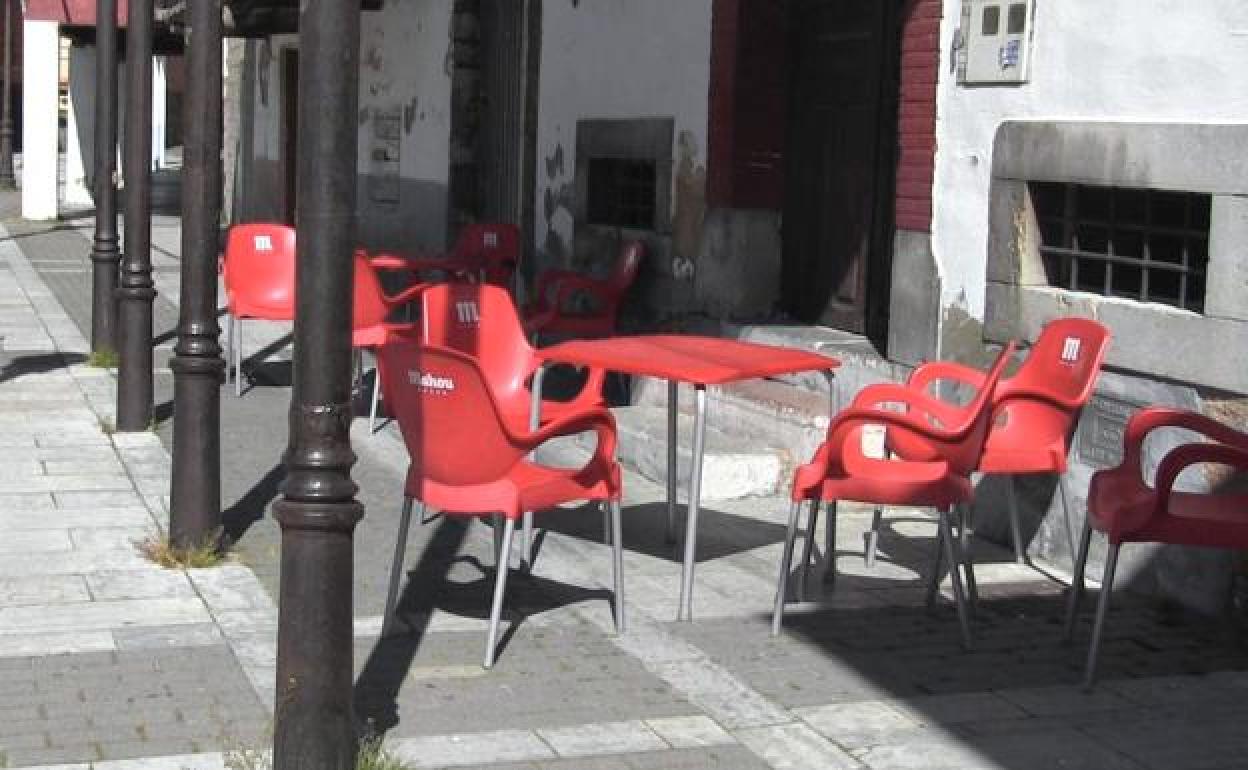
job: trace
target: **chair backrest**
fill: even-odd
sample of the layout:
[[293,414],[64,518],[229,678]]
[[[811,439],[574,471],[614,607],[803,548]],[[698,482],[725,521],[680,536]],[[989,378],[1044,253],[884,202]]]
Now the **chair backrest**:
[[485,484],[503,478],[523,457],[526,451],[513,441],[504,427],[485,376],[475,360],[465,353],[441,347],[421,344],[410,338],[398,337],[383,345],[379,353],[379,368],[387,401],[397,420],[412,463],[412,472],[425,481],[448,486],[463,486]]
[[516,309],[508,292],[498,286],[452,282],[431,286],[422,293],[422,325],[425,344],[449,348],[474,357],[479,363],[503,413],[508,415],[526,413],[530,406],[526,382],[535,367],[533,351],[526,338]]
[[624,243],[611,273],[608,277],[607,282],[615,293],[617,301],[630,287],[636,278],[646,251],[645,242],[638,240],[632,240]]
[[1111,338],[1110,331],[1097,321],[1084,318],[1060,318],[1047,324],[1016,374],[1001,383],[996,396],[996,429],[990,440],[990,448],[1005,449],[1016,444],[1036,447],[1051,444],[1065,445],[1074,429],[1079,413],[1091,396]]
[[977,467],[992,424],[997,391],[1003,374],[1014,353],[1015,345],[1012,341],[1004,345],[986,376],[983,384],[964,410],[965,420],[961,425],[944,427],[963,435],[961,441],[952,444],[944,454],[952,470],[960,475],[969,476]]
[[359,248],[353,254],[353,329],[361,329],[371,327],[385,322],[392,308],[388,302],[377,271],[373,268],[365,251]]
[[472,223],[464,226],[460,231],[452,249],[451,258],[464,259],[481,263],[485,282],[500,286],[510,287],[520,259],[520,235],[518,226],[505,223]]
[[228,231],[222,265],[223,280],[231,312],[240,317],[261,318],[269,320],[293,320],[295,308],[295,287],[296,245],[294,228],[279,223],[252,223],[235,225]]

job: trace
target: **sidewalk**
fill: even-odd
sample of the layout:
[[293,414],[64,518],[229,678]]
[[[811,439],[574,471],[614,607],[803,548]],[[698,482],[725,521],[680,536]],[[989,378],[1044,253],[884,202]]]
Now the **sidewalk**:
[[[625,562],[630,631],[616,636],[609,614],[610,565],[596,512],[571,508],[538,519],[547,530],[533,576],[509,582],[507,642],[493,671],[479,666],[492,578],[488,528],[440,519],[412,530],[401,613],[409,633],[377,640],[406,457],[391,425],[372,437],[359,419],[353,429],[357,481],[367,511],[356,535],[356,712],[386,734],[387,745],[415,768],[472,767],[491,770],[670,768],[1006,768],[1236,768],[1248,749],[1248,649],[1224,625],[1158,609],[1128,595],[1116,598],[1102,661],[1105,679],[1092,696],[1076,689],[1088,628],[1073,648],[1060,644],[1061,586],[988,543],[975,543],[982,595],[973,654],[960,651],[953,607],[923,608],[923,576],[930,567],[934,525],[921,513],[891,517],[876,568],[864,568],[860,546],[870,513],[848,506],[839,518],[838,584],[791,610],[780,638],[766,629],[787,504],[782,498],[718,503],[703,512],[693,623],[674,623],[680,557],[662,541],[662,489],[630,474],[625,483]],[[9,767],[70,763],[123,770],[223,767],[232,748],[264,745],[271,718],[278,532],[265,510],[277,491],[289,396],[279,326],[249,329],[248,351],[273,348],[256,359],[257,384],[239,399],[223,389],[223,488],[229,524],[239,536],[237,564],[208,570],[165,571],[141,559],[131,544],[167,521],[169,376],[164,366],[177,299],[177,219],[158,218],[153,240],[157,250],[158,426],[156,433],[110,434],[113,376],[84,365],[89,305],[89,223],[22,223],[7,216],[0,242],[0,550],[0,746]],[[11,211],[12,197],[0,195],[0,212]]]

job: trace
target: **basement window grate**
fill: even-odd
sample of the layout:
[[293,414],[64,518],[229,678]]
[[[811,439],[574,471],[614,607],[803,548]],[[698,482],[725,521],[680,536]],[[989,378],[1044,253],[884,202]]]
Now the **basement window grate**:
[[595,157],[588,160],[588,193],[587,220],[589,224],[649,230],[655,228],[657,165],[654,160],[601,157]]
[[1027,186],[1041,233],[1040,250],[1050,285],[1068,289],[1165,304],[1197,312],[1203,312],[1210,223],[1211,195],[1198,193],[1041,182],[1032,182]]

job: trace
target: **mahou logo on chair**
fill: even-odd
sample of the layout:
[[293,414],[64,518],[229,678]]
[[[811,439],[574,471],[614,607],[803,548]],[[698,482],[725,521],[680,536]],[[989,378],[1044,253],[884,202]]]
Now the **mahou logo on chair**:
[[428,392],[435,393],[448,393],[455,390],[455,384],[453,379],[428,372],[422,372],[418,370],[409,370],[408,375],[409,383],[419,387]]

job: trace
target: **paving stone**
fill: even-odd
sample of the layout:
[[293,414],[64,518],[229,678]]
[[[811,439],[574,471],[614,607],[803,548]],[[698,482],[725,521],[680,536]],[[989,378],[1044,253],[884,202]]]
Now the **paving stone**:
[[185,574],[178,570],[154,569],[142,570],[102,570],[88,574],[85,579],[93,598],[100,601],[169,598],[193,598],[195,593]]
[[210,622],[211,620],[202,603],[195,599],[176,599],[163,599],[123,600],[66,605],[39,605],[24,607],[0,608],[0,634],[86,630],[95,629],[117,629],[138,626],[163,625]]
[[476,764],[554,758],[553,750],[532,731],[512,731],[469,734],[457,734],[403,739],[390,743],[391,751],[399,758],[418,768],[437,768]]
[[646,720],[646,724],[668,744],[674,748],[688,748],[723,745],[735,743],[735,739],[709,717],[700,716],[656,718]]
[[[0,579],[0,607],[8,607],[35,604],[56,604],[91,600],[91,596],[87,589],[87,585],[82,576],[76,575],[60,575],[62,576],[14,577]],[[14,533],[7,533],[6,538]]]
[[0,633],[0,658],[24,657],[41,654],[50,655],[111,650],[116,647],[112,634],[107,631],[68,630],[59,632],[27,633]]
[[641,720],[636,721],[590,724],[559,728],[539,729],[536,733],[562,757],[576,757],[606,754],[619,754],[663,749],[669,746]]
[[775,726],[750,728],[733,732],[739,741],[777,770],[802,770],[817,768],[837,770],[861,767],[855,759],[822,737],[805,725],[791,724]]

